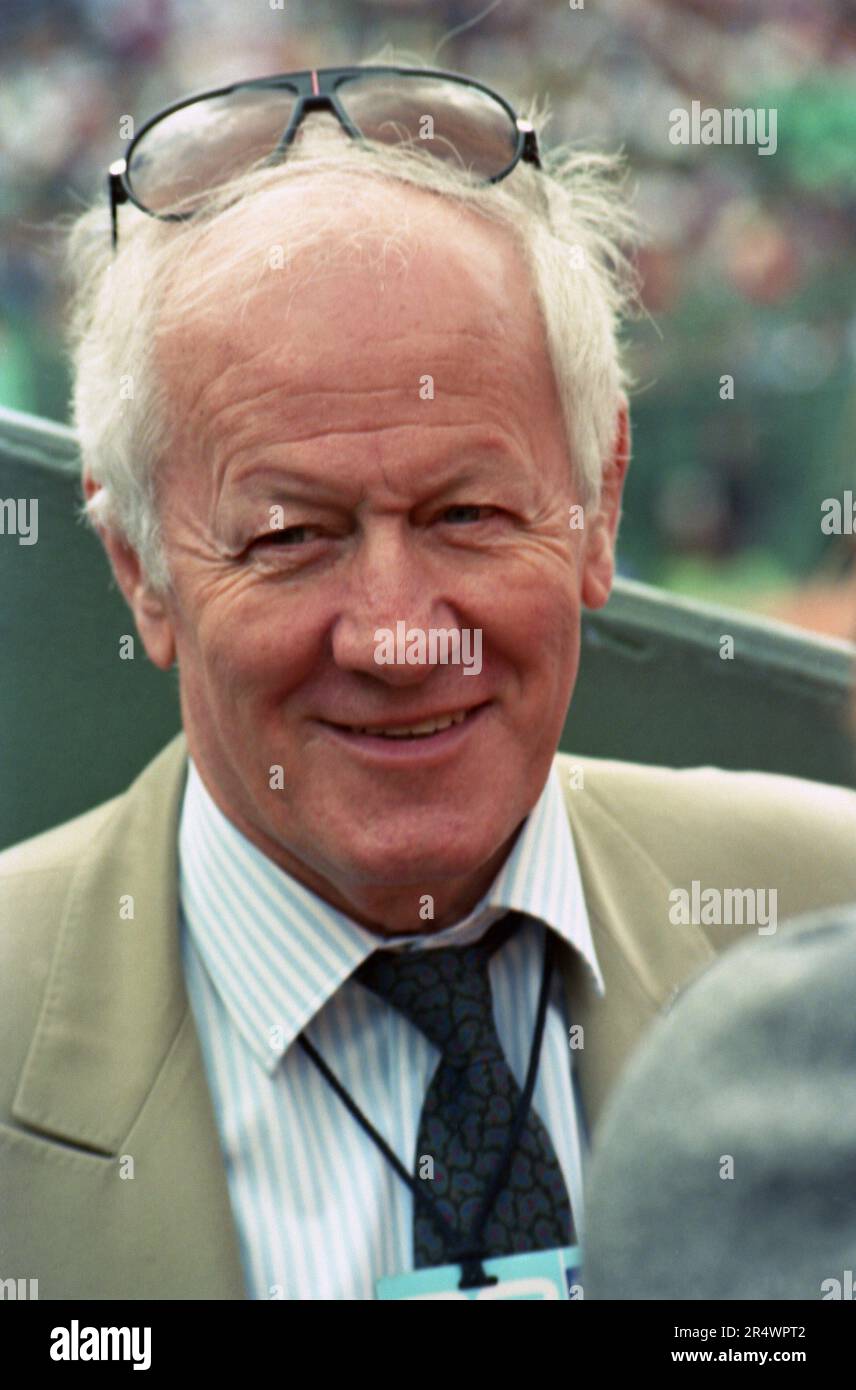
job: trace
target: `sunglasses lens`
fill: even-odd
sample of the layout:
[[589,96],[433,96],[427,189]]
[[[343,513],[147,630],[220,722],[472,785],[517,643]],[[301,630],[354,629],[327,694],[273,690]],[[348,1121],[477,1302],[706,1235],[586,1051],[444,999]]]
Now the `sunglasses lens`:
[[[160,118],[144,131],[130,152],[126,180],[136,202],[154,214],[192,213],[210,192],[275,155],[294,115],[299,98],[297,90],[279,84],[275,87],[242,87],[224,95],[197,99]],[[421,74],[365,73],[344,80],[337,88],[338,101],[354,128],[365,140],[391,146],[406,144],[486,179],[496,178],[511,167],[519,150],[519,132],[510,111],[491,95],[464,83]]]
[[269,157],[276,149],[291,120],[298,99],[296,93],[279,87],[272,89],[243,88],[219,97],[199,99],[165,116],[142,135],[130,155],[127,173],[128,186],[139,203],[155,214],[192,212],[206,194]]
[[407,144],[489,180],[508,170],[518,151],[519,133],[510,112],[488,94],[462,83],[419,74],[366,74],[348,79],[338,87],[338,97],[349,118],[365,139],[387,145]]

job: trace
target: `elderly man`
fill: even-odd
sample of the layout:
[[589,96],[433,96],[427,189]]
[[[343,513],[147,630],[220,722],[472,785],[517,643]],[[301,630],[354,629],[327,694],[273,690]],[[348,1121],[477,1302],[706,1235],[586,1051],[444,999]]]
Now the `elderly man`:
[[179,673],[183,731],[118,799],[3,855],[2,1145],[4,1271],[38,1278],[42,1298],[327,1298],[567,1296],[583,1226],[582,1173],[590,1128],[640,1034],[688,976],[704,967],[740,927],[674,923],[674,891],[764,891],[786,913],[856,897],[853,794],[771,776],[646,768],[556,755],[578,668],[581,610],[608,600],[630,435],[616,332],[630,283],[615,245],[626,219],[604,161],[558,154],[543,168],[533,127],[500,97],[465,79],[391,67],[288,75],[180,103],[142,129],[112,179],[114,249],[99,212],[85,214],[74,233],[76,405],[88,504],[151,661]]

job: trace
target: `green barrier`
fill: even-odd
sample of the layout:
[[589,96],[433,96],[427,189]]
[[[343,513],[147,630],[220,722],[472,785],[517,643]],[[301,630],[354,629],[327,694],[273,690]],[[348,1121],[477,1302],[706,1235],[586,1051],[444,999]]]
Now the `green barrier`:
[[134,624],[97,537],[75,516],[81,493],[74,433],[51,422],[0,410],[0,498],[38,498],[38,543],[22,546],[11,534],[0,535],[0,638],[3,656],[0,706],[0,845],[7,845],[68,818],[120,791],[180,726],[176,672],[162,673],[148,661],[141,643],[135,640],[135,660],[119,660],[121,636],[135,633]]
[[[8,845],[57,823],[121,791],[180,726],[176,672],[158,672],[135,639],[135,660],[120,660],[122,638],[136,632],[97,538],[75,516],[80,494],[76,443],[71,429],[0,408],[0,499],[38,499],[38,540],[22,545],[9,506],[0,510],[0,637],[3,657],[0,690],[0,846]],[[677,766],[704,764],[788,773],[856,787],[856,768],[847,724],[852,648],[847,644],[812,638],[787,627],[681,600],[640,584],[619,580],[606,610],[584,617],[581,674],[560,746],[575,752]],[[734,638],[734,661],[719,658],[722,636]]]
[[[678,767],[700,765],[783,773],[856,788],[856,715],[852,725],[850,707],[856,648],[848,643],[817,637],[780,623],[679,598],[645,585],[618,579],[607,607],[585,618],[581,673],[561,742],[561,748],[603,756]],[[723,637],[733,639],[733,659],[722,659]]]

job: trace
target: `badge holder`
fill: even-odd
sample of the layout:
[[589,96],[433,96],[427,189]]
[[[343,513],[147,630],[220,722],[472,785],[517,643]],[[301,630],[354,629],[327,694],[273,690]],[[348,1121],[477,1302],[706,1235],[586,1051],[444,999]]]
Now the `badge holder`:
[[461,1278],[463,1266],[458,1264],[434,1267],[380,1279],[377,1284],[377,1299],[382,1300],[409,1301],[443,1300],[486,1301],[578,1300],[584,1296],[579,1278],[580,1252],[578,1245],[488,1259],[482,1264],[486,1282],[470,1286]]

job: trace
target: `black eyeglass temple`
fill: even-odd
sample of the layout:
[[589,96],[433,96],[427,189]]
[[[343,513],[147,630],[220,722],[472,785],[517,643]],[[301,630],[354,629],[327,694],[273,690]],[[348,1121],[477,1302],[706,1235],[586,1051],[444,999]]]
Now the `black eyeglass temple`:
[[108,172],[108,188],[110,204],[112,247],[115,252],[118,241],[117,210],[119,206],[128,200],[128,196],[121,179],[127,164],[123,158],[112,163]]
[[533,164],[536,168],[541,169],[542,165],[537,135],[534,127],[528,122],[519,121],[518,126],[524,133],[524,141],[521,155],[522,159]]

